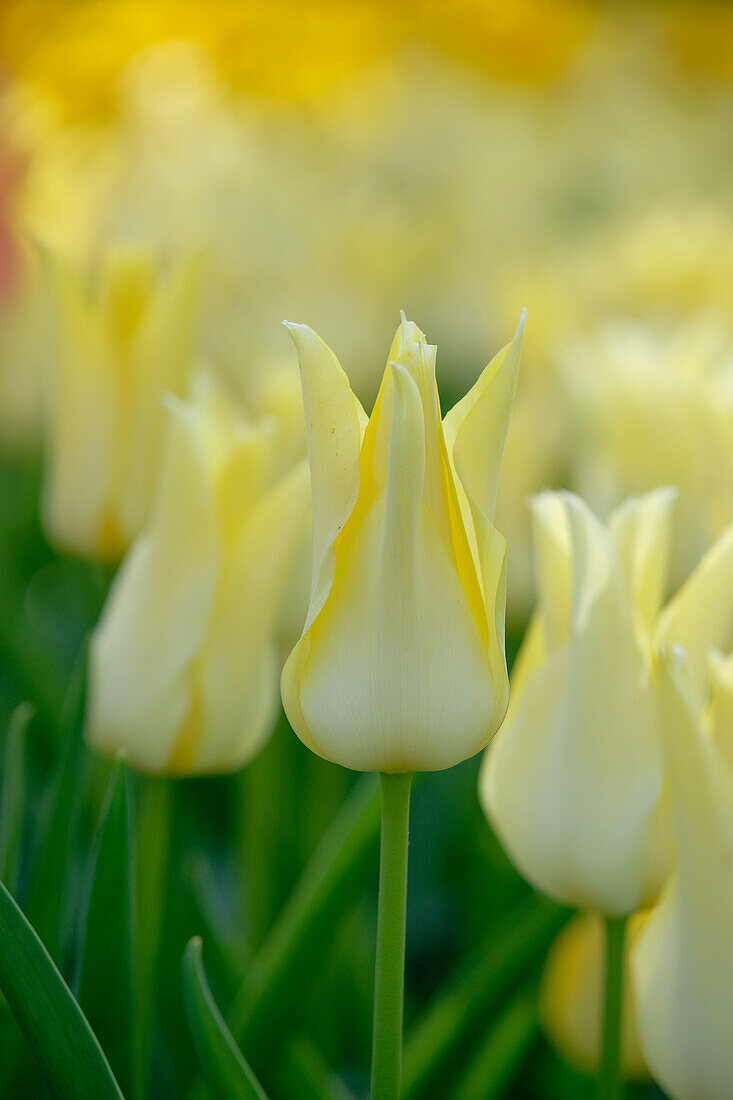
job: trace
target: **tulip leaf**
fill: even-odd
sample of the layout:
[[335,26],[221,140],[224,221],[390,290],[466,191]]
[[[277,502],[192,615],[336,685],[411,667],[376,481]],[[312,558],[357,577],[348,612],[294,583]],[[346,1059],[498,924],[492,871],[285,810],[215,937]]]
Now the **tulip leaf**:
[[169,878],[167,871],[170,851],[172,810],[172,784],[168,778],[138,775],[137,779],[136,820],[134,836],[144,838],[144,843],[135,846],[137,914],[135,929],[136,1019],[137,1033],[136,1047],[139,1073],[144,1078],[147,1074],[151,1056],[152,1020],[155,1011],[163,924]]
[[60,1100],[121,1100],[122,1095],[100,1046],[80,1008],[39,938],[5,887],[0,882],[0,987],[15,1018],[26,1038],[52,1095]]
[[450,1094],[451,1100],[474,1100],[478,1095],[484,1100],[495,1100],[504,1094],[513,1076],[530,1048],[538,1033],[537,990],[533,987],[520,991],[491,1027]]
[[437,993],[429,1006],[408,1035],[404,1047],[403,1076],[403,1100],[442,1094],[453,1075],[450,1071],[451,1063],[461,1062],[487,1026],[490,1015],[500,1001],[526,974],[527,969],[540,957],[567,918],[567,911],[541,897],[524,901],[516,912],[509,912],[498,929],[494,929]]
[[237,1046],[216,1005],[207,981],[202,962],[202,941],[196,937],[190,941],[184,954],[182,971],[184,996],[188,1020],[200,1064],[206,1078],[218,1096],[225,1100],[268,1100],[266,1095]]
[[25,801],[25,734],[34,712],[31,704],[23,703],[18,706],[11,717],[5,741],[2,770],[2,789],[0,793],[0,878],[12,891],[16,886],[22,848]]
[[133,1097],[142,1091],[135,1080],[135,1024],[134,939],[135,919],[133,818],[129,778],[125,761],[119,758],[114,764],[93,844],[87,874],[85,900],[80,918],[75,989],[79,1002],[89,1019],[125,1092]]
[[[367,775],[358,782],[323,837],[277,921],[254,958],[240,987],[228,1020],[231,1031],[241,1045],[258,1053],[258,1058],[268,1044],[279,1042],[284,1034],[284,1026],[297,1003],[292,991],[321,966],[322,944],[344,912],[363,891],[368,870],[377,865],[381,811],[380,787],[376,775]],[[201,1100],[200,1080],[193,1084],[187,1100]]]
[[233,1034],[247,1049],[260,1050],[273,1033],[281,1031],[283,1019],[293,1001],[292,991],[311,969],[320,966],[322,940],[346,907],[363,890],[366,871],[377,858],[381,812],[379,784],[375,776],[366,776],[357,785],[326,832],[280,916],[253,961],[233,1007],[230,1022]]
[[297,1100],[354,1100],[353,1095],[333,1071],[326,1061],[321,1051],[308,1035],[300,1034],[284,1048],[276,1076],[281,1096],[297,1097]]
[[32,864],[28,894],[24,907],[30,921],[53,958],[60,963],[66,953],[71,895],[70,879],[72,866],[71,851],[81,808],[80,788],[84,765],[84,745],[82,736],[87,664],[87,646],[85,642],[76,661],[68,686],[59,723],[59,733],[62,755],[45,813],[42,818],[39,843]]

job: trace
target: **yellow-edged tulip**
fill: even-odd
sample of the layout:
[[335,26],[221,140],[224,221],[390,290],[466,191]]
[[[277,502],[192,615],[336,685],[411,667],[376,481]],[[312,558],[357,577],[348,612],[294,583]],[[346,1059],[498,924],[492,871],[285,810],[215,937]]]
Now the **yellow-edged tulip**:
[[[572,919],[560,933],[549,952],[540,988],[540,1007],[543,1026],[552,1043],[567,1062],[586,1074],[597,1073],[600,1052],[602,991],[604,986],[604,932],[602,919],[597,914],[583,913]],[[630,951],[644,925],[646,913],[638,913],[631,918],[626,938],[624,965],[621,1058],[623,1074],[627,1079],[647,1080],[649,1072],[640,1049],[634,1002],[629,981]]]
[[271,420],[247,425],[210,385],[199,383],[191,401],[167,398],[167,430],[155,500],[149,524],[123,563],[92,641],[87,738],[93,748],[111,754],[123,748],[134,765],[149,772],[183,775],[231,771],[245,763],[261,745],[277,715],[280,662],[277,632],[285,581],[309,511],[308,470],[305,458],[283,476],[273,475],[278,460],[272,449],[278,435]]
[[733,777],[714,740],[701,721],[700,702],[694,677],[683,651],[676,647],[661,654],[658,671],[661,720],[666,747],[677,856],[676,866],[668,885],[636,945],[632,958],[641,1046],[653,1074],[673,1100],[727,1100],[733,1093],[733,1046],[731,1042],[733,971]]
[[91,296],[61,263],[49,264],[56,311],[55,359],[47,409],[47,448],[43,508],[44,524],[51,540],[67,551],[91,558],[118,561],[145,524],[152,498],[164,424],[160,399],[163,392],[185,393],[194,353],[195,266],[184,262],[165,279],[157,277],[151,254],[136,247],[119,247],[106,254],[98,292]]
[[660,654],[657,673],[661,730],[666,753],[676,858],[672,876],[633,953],[632,958],[642,1050],[654,1075],[675,1100],[723,1100],[733,1094],[733,1052],[730,1045],[731,991],[733,984],[733,663],[733,530],[731,526],[714,544],[665,611],[659,624]]
[[655,700],[651,675],[654,630],[666,582],[672,491],[660,490],[627,502],[603,525],[579,498],[567,493],[543,493],[532,504],[539,603],[513,673],[511,712],[484,761],[480,784],[483,803],[515,865],[535,886],[564,903],[614,916],[631,913],[660,889],[667,866],[661,797],[664,768],[655,717]]
[[504,645],[506,544],[492,523],[501,456],[515,390],[523,321],[511,343],[496,355],[466,397],[442,420],[435,377],[436,349],[416,326],[404,319],[398,328],[372,415],[367,418],[333,352],[305,325],[289,325],[300,358],[313,496],[313,566],[310,606],[304,630],[283,671],[281,695],[290,721],[301,740],[317,754],[353,769],[388,772],[444,769],[474,754],[490,740],[503,718],[509,697]]

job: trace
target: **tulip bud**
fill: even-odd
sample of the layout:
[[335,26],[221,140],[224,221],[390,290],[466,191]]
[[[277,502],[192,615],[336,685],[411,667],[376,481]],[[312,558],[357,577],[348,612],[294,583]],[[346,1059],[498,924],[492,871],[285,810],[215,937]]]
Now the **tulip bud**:
[[284,476],[273,478],[275,430],[270,421],[248,426],[210,386],[199,383],[190,402],[168,397],[165,444],[157,490],[149,524],[124,561],[92,640],[90,691],[87,736],[92,747],[110,755],[123,748],[134,765],[149,772],[182,775],[231,771],[243,765],[257,750],[271,728],[277,710],[280,667],[277,627],[283,588],[309,507],[308,472],[305,458]]
[[50,538],[64,549],[91,558],[118,561],[145,524],[152,499],[164,423],[160,399],[162,392],[185,393],[193,355],[194,271],[191,263],[179,266],[167,280],[156,279],[151,256],[143,250],[118,248],[106,256],[98,294],[90,298],[70,273],[57,263],[50,269],[57,321],[55,367],[47,413],[48,429],[46,479],[43,496],[43,519]]
[[733,1047],[730,1036],[733,977],[733,777],[714,740],[703,727],[694,673],[682,650],[677,647],[661,652],[658,674],[661,722],[666,750],[677,856],[676,867],[659,904],[652,913],[631,955],[642,1049],[654,1076],[674,1100],[726,1100],[733,1095]]
[[513,341],[497,354],[468,394],[442,421],[435,377],[436,350],[415,325],[404,320],[396,334],[373,413],[368,420],[334,354],[307,326],[289,325],[300,359],[313,494],[313,566],[310,606],[304,630],[285,666],[282,681],[283,702],[292,726],[303,742],[317,754],[355,770],[394,772],[444,769],[478,752],[497,730],[506,710],[508,690],[504,645],[506,543],[492,523],[502,450],[515,390],[522,322]]
[[[549,952],[541,984],[540,1004],[543,1026],[553,1044],[566,1061],[583,1073],[594,1075],[598,1070],[602,1028],[602,997],[605,981],[604,927],[601,918],[597,914],[583,913],[571,920],[560,933]],[[630,919],[625,940],[621,1055],[623,1076],[628,1079],[645,1080],[649,1075],[639,1044],[634,1003],[629,980],[629,957],[631,948],[644,925],[646,913],[637,913]]]
[[665,584],[672,492],[661,490],[627,502],[603,526],[577,496],[545,493],[532,504],[539,607],[516,662],[512,683],[512,702],[507,720],[483,762],[480,786],[483,804],[516,866],[534,885],[561,902],[610,915],[628,914],[659,890],[667,867],[660,799],[664,765],[655,722],[654,695],[650,672],[653,631]]

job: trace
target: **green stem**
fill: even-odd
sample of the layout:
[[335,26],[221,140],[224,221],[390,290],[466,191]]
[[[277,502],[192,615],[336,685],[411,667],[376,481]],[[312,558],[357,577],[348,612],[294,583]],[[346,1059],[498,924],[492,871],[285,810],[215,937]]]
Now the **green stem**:
[[398,1100],[400,1092],[404,979],[409,813],[412,773],[394,774],[381,774],[382,810],[379,897],[376,954],[371,1090],[371,1100]]
[[604,998],[602,1046],[598,1077],[598,1100],[620,1100],[622,1092],[621,1052],[624,958],[624,945],[627,917],[607,918],[605,925],[606,953],[606,976]]

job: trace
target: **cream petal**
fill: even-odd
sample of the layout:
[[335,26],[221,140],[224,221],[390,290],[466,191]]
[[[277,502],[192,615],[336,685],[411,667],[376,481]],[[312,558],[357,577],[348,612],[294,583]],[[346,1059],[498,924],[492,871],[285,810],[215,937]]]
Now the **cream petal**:
[[484,747],[497,731],[505,717],[509,701],[509,680],[507,671],[505,646],[506,634],[505,626],[507,573],[507,544],[502,534],[480,513],[474,512],[474,526],[484,603],[488,622],[487,654],[494,691],[495,704],[491,722],[480,748]]
[[710,699],[708,718],[711,730],[720,754],[733,772],[733,654],[726,657],[714,651],[709,657]]
[[[601,1012],[605,957],[603,921],[597,914],[582,913],[570,921],[560,933],[549,952],[540,990],[540,1009],[543,1025],[553,1044],[569,1063],[588,1075],[595,1075],[598,1069],[602,1026]],[[625,1078],[648,1081],[649,1075],[639,1044],[630,976],[630,951],[646,920],[645,912],[632,916],[626,933],[622,1020],[622,1067]]]
[[[414,381],[405,369],[392,367],[393,397],[386,487],[344,532],[338,547],[335,579],[329,599],[311,629],[307,653],[297,676],[302,718],[309,737],[322,755],[356,770],[432,770],[447,767],[475,753],[486,740],[495,703],[486,654],[457,575],[422,498],[425,444],[422,404]],[[292,721],[286,684],[289,678],[287,665],[283,680],[283,698]]]
[[488,753],[481,780],[482,800],[513,861],[527,878],[544,891],[566,903],[615,915],[633,910],[645,894],[649,843],[662,784],[662,758],[656,739],[652,696],[644,658],[620,589],[617,573],[603,560],[607,547],[596,522],[589,522],[587,511],[570,500],[568,506],[574,560],[575,623],[569,645],[550,653],[546,663],[531,675]]
[[56,331],[56,359],[46,412],[48,448],[42,504],[44,523],[53,540],[66,549],[95,557],[99,554],[101,519],[109,508],[112,489],[111,441],[115,436],[115,394],[106,345],[80,285],[72,274],[63,264],[48,257],[45,270],[52,290]]
[[150,528],[137,542],[120,570],[91,643],[90,697],[87,721],[87,738],[93,747],[111,753],[124,746],[132,763],[151,772],[166,770],[181,727],[194,704],[190,671],[206,632],[216,584],[221,550],[214,503],[199,427],[190,408],[171,398],[161,475]]
[[733,1047],[730,1042],[731,1011],[730,1007],[733,984],[733,788],[730,773],[719,758],[714,743],[696,724],[697,702],[693,676],[681,651],[662,654],[658,674],[661,719],[668,764],[679,863],[659,905],[655,908],[633,953],[633,969],[642,1049],[656,1079],[676,1100],[725,1100],[733,1094]]
[[530,501],[538,607],[542,625],[542,634],[548,653],[566,643],[569,635],[572,604],[572,550],[567,511],[562,497],[558,493],[546,492],[533,497]]
[[126,540],[131,543],[143,528],[150,510],[165,423],[160,398],[164,392],[185,396],[194,359],[198,287],[198,265],[191,259],[176,267],[169,277],[152,294],[133,345],[129,350],[129,360],[126,367],[131,376],[127,388],[132,404],[128,411],[129,424],[121,440],[124,452],[120,465],[123,480],[119,486],[119,524]]
[[225,551],[217,595],[197,671],[201,703],[201,728],[189,747],[185,770],[200,773],[230,771],[242,766],[255,754],[272,728],[279,702],[280,663],[275,629],[281,610],[282,591],[303,529],[307,526],[310,498],[308,463],[304,460],[255,506],[230,548]]
[[661,642],[681,646],[686,654],[694,675],[701,706],[708,693],[708,653],[715,648],[726,653],[733,648],[733,525],[721,535],[661,614],[656,635]]
[[657,618],[666,590],[672,533],[672,509],[678,495],[677,489],[662,488],[639,497],[633,497],[624,502],[609,518],[608,526],[617,545],[622,572],[629,594],[630,601],[638,617],[639,626],[645,636],[651,640]]
[[619,565],[613,541],[608,531],[581,498],[574,494],[564,492],[560,494],[566,509],[572,548],[572,628],[574,632],[582,631],[601,593],[609,589],[614,589],[615,601],[620,610],[622,601]]
[[494,356],[470,391],[444,418],[443,425],[447,449],[459,480],[468,497],[487,519],[492,520],[495,508],[502,454],[515,394],[525,316],[523,311],[513,339]]
[[298,351],[302,381],[307,441],[311,475],[313,510],[313,584],[306,630],[319,612],[331,588],[335,563],[333,544],[353,509],[359,489],[359,455],[367,418],[333,352],[308,326],[285,322]]

